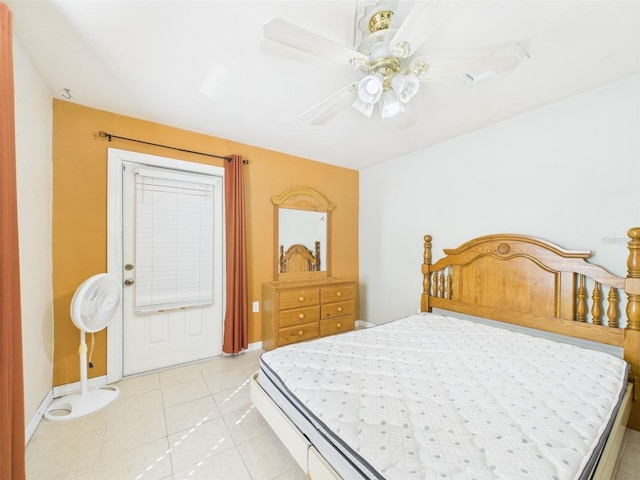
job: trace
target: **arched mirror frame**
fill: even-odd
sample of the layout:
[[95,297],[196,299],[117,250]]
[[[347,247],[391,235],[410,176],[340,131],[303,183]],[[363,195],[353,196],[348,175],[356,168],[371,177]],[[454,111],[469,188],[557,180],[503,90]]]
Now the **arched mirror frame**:
[[[287,190],[279,196],[272,197],[272,202],[274,205],[274,266],[274,280],[279,281],[290,281],[316,279],[325,279],[331,277],[331,213],[335,206],[328,201],[322,194],[312,188],[304,187],[298,187]],[[279,237],[280,233],[280,208],[293,209],[326,213],[326,222],[325,257],[322,261],[325,267],[322,271],[297,272],[280,273],[280,241]]]

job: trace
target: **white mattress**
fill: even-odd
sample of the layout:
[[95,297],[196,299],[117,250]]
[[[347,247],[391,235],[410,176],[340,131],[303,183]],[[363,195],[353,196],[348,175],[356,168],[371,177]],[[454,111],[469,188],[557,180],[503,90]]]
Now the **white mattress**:
[[531,479],[573,480],[581,478],[592,468],[599,445],[617,408],[626,384],[627,363],[608,354],[472,322],[434,314],[417,314],[385,325],[283,347],[261,355],[261,384],[266,375],[313,426],[311,430],[340,451],[360,477],[394,479]]

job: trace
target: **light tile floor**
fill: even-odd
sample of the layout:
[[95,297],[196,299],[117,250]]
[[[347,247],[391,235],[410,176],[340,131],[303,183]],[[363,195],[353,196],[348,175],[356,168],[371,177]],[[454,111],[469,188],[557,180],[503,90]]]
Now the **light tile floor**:
[[[228,480],[305,480],[305,476],[250,401],[248,378],[258,369],[259,350],[232,357],[222,357],[125,380],[119,383],[120,395],[110,406],[89,416],[65,422],[42,421],[27,446],[27,480],[191,480],[195,479]],[[640,432],[627,431],[622,458],[615,480],[640,480]]]
[[249,377],[258,370],[259,350],[232,357],[222,357],[125,380],[119,383],[120,395],[110,406],[89,416],[70,421],[54,422],[42,420],[26,447],[27,480],[124,480],[128,479],[151,480],[213,479],[228,480],[305,480],[305,476],[251,402],[249,392]]

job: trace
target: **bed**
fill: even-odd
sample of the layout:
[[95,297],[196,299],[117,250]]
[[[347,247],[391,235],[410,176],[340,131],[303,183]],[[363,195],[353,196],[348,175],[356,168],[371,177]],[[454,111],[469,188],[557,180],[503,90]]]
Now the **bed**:
[[[484,479],[495,478],[612,479],[625,427],[640,429],[640,415],[634,387],[640,373],[640,227],[629,230],[627,277],[618,277],[587,261],[589,251],[569,251],[541,239],[507,233],[476,238],[457,248],[444,250],[445,256],[432,264],[432,237],[424,236],[423,277],[420,313],[371,328],[279,348],[261,355],[261,370],[251,381],[251,399],[311,480],[338,478],[407,479],[411,478]],[[619,356],[552,338],[540,338],[520,329],[531,329],[599,345],[621,352]]]

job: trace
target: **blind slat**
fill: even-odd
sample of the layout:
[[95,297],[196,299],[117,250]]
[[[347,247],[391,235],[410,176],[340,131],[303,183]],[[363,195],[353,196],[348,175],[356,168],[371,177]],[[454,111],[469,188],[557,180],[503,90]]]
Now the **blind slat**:
[[136,311],[144,312],[211,304],[213,300],[213,251],[214,211],[213,188],[220,183],[218,178],[159,169],[140,169],[136,173]]

